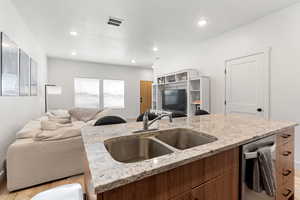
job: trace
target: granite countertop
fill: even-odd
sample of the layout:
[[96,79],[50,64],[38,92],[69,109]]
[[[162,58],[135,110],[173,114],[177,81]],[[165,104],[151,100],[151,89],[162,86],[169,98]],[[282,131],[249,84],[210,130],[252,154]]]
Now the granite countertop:
[[282,121],[272,121],[260,119],[251,116],[233,115],[207,115],[203,116],[195,116],[187,118],[177,118],[171,123],[167,120],[160,120],[159,130],[163,130],[177,128],[187,128],[216,137],[217,141],[185,150],[178,150],[173,153],[152,159],[134,163],[122,163],[114,160],[104,146],[104,141],[110,139],[116,139],[123,136],[142,135],[146,133],[133,133],[133,131],[142,129],[142,123],[132,122],[125,124],[102,126],[95,127],[87,126],[82,129],[82,136],[89,168],[91,175],[91,181],[93,189],[97,193],[101,193],[132,182],[151,176],[206,157],[210,156],[219,152],[233,148],[260,138],[275,134],[285,129],[297,126],[297,123]]

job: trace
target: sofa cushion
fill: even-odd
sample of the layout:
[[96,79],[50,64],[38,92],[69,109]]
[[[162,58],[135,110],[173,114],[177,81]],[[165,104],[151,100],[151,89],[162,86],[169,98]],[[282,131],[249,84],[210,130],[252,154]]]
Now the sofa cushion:
[[78,120],[78,121],[82,121],[86,122],[91,120],[100,112],[102,112],[98,109],[84,108],[74,108],[70,110],[69,109],[70,116],[71,114],[72,122]]
[[93,119],[93,120],[97,120],[103,117],[108,116],[112,116],[113,114],[113,110],[108,108],[106,108],[103,110],[98,112]]
[[50,114],[50,116],[54,116],[60,118],[70,118],[70,115],[68,110],[58,109],[56,110],[52,110],[48,112],[47,113],[48,117]]
[[105,109],[102,111],[98,112],[98,113],[93,119],[86,122],[86,124],[90,126],[94,126],[94,125],[97,121],[98,120],[103,117],[108,116],[113,116],[114,114],[113,115],[113,110],[111,109]]
[[48,117],[48,119],[54,122],[63,124],[70,123],[71,121],[71,117],[68,111],[66,110],[53,110],[46,113],[46,114]]
[[39,123],[41,123],[41,129],[44,130],[56,130],[57,128],[57,123],[53,121],[49,120],[43,120]]
[[[51,131],[51,130],[53,131],[59,128],[64,127],[70,127],[74,125],[70,123],[61,124],[63,123],[58,123],[54,121],[50,120],[42,120],[41,123],[41,130],[46,131]],[[78,122],[80,122],[79,120]],[[83,121],[82,123],[84,123]]]
[[42,132],[38,133],[34,139],[34,140],[39,141],[47,141],[60,140],[75,137],[77,137],[81,135],[81,128],[86,125],[85,124],[84,122],[79,121],[77,122],[72,123],[74,124],[63,125],[57,124],[56,129],[50,130],[43,130]]
[[41,132],[41,124],[40,120],[33,120],[29,121],[18,133],[17,131],[16,138],[17,139],[34,138],[37,134]]
[[53,116],[48,116],[48,118],[49,120],[54,122],[57,123],[64,124],[71,123],[71,118],[70,117],[66,118],[62,118]]

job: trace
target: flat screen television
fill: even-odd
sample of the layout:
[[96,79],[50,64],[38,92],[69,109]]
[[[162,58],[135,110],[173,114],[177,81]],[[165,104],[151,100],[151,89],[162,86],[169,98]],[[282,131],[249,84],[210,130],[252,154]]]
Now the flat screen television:
[[163,110],[170,111],[181,111],[185,113],[186,115],[187,109],[187,93],[185,89],[166,89],[163,91],[162,100],[162,106]]

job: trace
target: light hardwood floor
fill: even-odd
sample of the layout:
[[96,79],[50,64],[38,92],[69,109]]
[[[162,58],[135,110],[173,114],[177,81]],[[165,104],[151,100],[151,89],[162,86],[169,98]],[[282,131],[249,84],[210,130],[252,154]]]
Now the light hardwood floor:
[[[0,187],[0,200],[29,200],[36,194],[45,190],[61,185],[73,183],[80,183],[83,187],[84,189],[84,180],[83,175],[79,175],[81,176],[76,176],[61,180],[45,184],[27,189],[11,193],[8,193],[5,186]],[[295,182],[295,194],[296,200],[300,200],[300,171],[296,171]]]

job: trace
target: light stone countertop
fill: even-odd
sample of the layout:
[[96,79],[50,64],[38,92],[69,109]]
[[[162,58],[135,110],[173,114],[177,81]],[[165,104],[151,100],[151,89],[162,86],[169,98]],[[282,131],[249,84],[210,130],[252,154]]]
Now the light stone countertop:
[[82,136],[89,168],[91,175],[91,181],[93,189],[97,193],[101,193],[115,188],[156,174],[161,173],[185,164],[207,157],[222,151],[230,149],[267,136],[275,134],[285,129],[297,126],[297,123],[282,121],[273,121],[265,120],[245,115],[229,115],[225,116],[220,114],[216,115],[195,116],[187,118],[175,118],[172,124],[167,120],[160,120],[159,130],[178,128],[187,128],[216,137],[217,141],[185,150],[178,150],[173,153],[152,159],[134,163],[122,163],[114,160],[106,149],[103,142],[109,139],[116,139],[119,137],[137,135],[145,135],[145,133],[133,133],[133,131],[142,129],[142,123],[131,122],[126,124],[113,125],[93,127],[91,126],[84,127],[82,130]]

